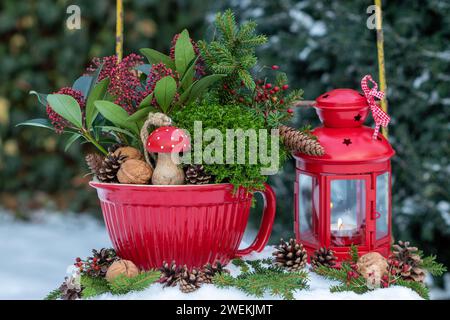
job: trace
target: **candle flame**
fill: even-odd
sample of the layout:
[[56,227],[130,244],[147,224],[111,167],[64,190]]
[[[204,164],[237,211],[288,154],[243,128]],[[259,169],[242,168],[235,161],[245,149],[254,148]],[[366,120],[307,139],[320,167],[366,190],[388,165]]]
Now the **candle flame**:
[[343,222],[342,218],[338,218],[337,224],[338,230],[342,230],[341,229],[343,226]]

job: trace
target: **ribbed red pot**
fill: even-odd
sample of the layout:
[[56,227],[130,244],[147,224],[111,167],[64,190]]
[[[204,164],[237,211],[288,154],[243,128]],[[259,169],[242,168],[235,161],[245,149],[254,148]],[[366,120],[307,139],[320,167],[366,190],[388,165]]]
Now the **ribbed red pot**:
[[91,186],[97,189],[107,230],[117,253],[124,259],[131,260],[139,267],[144,269],[159,268],[165,260],[169,262],[175,260],[177,264],[198,267],[218,261],[225,265],[234,257],[247,254],[253,251],[261,251],[268,241],[272,228],[276,206],[274,193],[268,185],[262,194],[265,202],[261,226],[256,238],[251,246],[242,250],[237,250],[247,225],[253,195],[242,188],[233,195],[233,186],[229,184],[162,186],[117,184],[90,182]]

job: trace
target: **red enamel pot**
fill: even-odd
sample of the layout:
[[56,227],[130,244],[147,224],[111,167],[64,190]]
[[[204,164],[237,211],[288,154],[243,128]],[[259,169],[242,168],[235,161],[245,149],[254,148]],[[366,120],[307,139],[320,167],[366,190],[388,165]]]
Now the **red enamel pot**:
[[90,182],[91,186],[97,189],[106,226],[114,247],[120,257],[132,261],[142,269],[159,268],[165,260],[169,262],[175,260],[177,264],[192,267],[200,267],[208,263],[220,262],[226,264],[235,257],[245,255],[253,251],[261,251],[267,243],[271,232],[276,210],[276,203],[274,191],[267,184],[265,191],[261,191],[264,201],[264,210],[261,225],[255,240],[247,249],[238,249],[247,225],[253,195],[242,188],[233,193],[233,185],[229,184],[163,186],[145,185],[133,185]]

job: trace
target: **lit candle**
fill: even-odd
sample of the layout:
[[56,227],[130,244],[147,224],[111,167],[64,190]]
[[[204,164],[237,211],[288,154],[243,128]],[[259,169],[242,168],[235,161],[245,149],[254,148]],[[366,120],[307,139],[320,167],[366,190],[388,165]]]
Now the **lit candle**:
[[349,223],[344,224],[342,218],[338,218],[338,219],[337,223],[331,224],[331,231],[334,236],[339,237],[347,237],[351,236],[356,233],[357,230],[356,225]]

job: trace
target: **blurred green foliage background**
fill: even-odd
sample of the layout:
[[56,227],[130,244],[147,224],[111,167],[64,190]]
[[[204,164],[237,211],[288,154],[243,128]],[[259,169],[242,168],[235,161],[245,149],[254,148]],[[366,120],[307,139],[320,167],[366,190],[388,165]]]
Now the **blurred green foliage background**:
[[[25,119],[45,116],[45,111],[28,92],[32,90],[48,93],[69,85],[81,74],[92,57],[114,54],[115,1],[61,0],[1,0],[0,5],[0,205],[25,219],[37,207],[63,211],[90,211],[100,216],[95,192],[88,187],[83,155],[89,147],[85,145],[74,145],[67,154],[63,152],[64,138],[44,129],[14,126]],[[389,113],[393,118],[390,128],[390,140],[397,152],[393,165],[393,199],[394,233],[396,239],[410,239],[428,253],[436,253],[445,264],[450,265],[450,195],[449,135],[450,129],[450,2],[437,0],[384,2],[384,27],[386,68],[388,85]],[[371,15],[366,12],[372,1],[280,0],[235,0],[213,1],[183,0],[125,0],[125,53],[137,52],[138,48],[149,47],[167,51],[173,35],[187,27],[195,40],[211,33],[210,23],[216,11],[231,7],[240,20],[253,19],[258,22],[259,30],[270,37],[270,42],[259,51],[260,65],[278,64],[289,76],[292,86],[305,89],[305,99],[309,100],[332,88],[345,87],[358,89],[361,76],[371,73],[377,80],[376,31],[367,28],[366,21]],[[292,235],[294,163],[291,159],[281,174],[271,177],[271,184],[275,187],[280,203],[272,240]],[[66,29],[67,7],[73,4],[80,6],[82,19],[80,31]],[[295,124],[318,124],[314,111],[310,109],[297,110]]]

